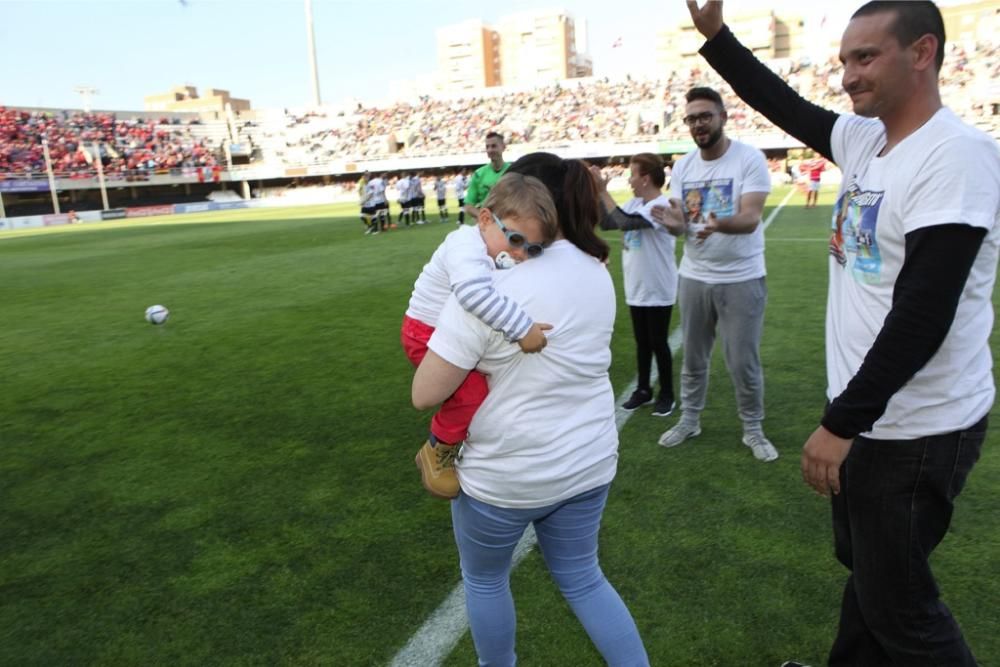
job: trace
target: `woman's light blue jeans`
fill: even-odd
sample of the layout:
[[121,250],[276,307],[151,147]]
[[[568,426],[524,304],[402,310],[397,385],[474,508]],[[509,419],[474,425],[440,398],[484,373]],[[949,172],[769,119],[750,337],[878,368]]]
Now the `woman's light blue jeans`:
[[603,510],[608,496],[609,485],[604,485],[557,504],[537,509],[513,509],[496,507],[476,500],[462,493],[452,503],[453,526],[460,555],[468,617],[480,665],[484,667],[508,667],[516,664],[515,643],[516,616],[509,580],[514,549],[529,523],[533,523],[541,551],[550,572],[573,611],[608,664],[617,667],[647,666],[649,661],[633,618],[618,594],[605,577],[598,563],[598,537]]

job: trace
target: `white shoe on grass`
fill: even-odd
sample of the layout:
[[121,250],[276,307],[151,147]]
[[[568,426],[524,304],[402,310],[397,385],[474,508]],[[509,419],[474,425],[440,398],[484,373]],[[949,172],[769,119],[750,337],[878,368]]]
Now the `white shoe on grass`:
[[763,462],[770,462],[779,458],[779,454],[773,445],[762,432],[748,432],[743,434],[742,443],[751,449],[755,458]]
[[701,433],[700,424],[691,424],[681,421],[662,434],[658,441],[658,444],[667,448],[676,446],[691,438],[697,437]]

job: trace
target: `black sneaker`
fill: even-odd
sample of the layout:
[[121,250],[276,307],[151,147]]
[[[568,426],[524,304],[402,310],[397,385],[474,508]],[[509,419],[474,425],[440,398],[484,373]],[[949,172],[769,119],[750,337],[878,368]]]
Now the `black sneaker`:
[[782,663],[781,667],[811,667],[808,665],[795,661],[787,661]]
[[647,404],[653,402],[652,391],[648,389],[636,389],[629,399],[622,405],[622,408],[627,411],[633,411],[639,407]]
[[656,402],[652,414],[653,416],[662,417],[670,416],[676,408],[676,403],[673,398],[663,397],[659,397]]

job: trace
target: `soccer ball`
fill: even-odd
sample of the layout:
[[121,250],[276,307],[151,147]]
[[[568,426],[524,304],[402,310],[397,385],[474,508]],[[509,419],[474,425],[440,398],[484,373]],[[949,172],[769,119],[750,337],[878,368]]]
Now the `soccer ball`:
[[156,325],[163,324],[167,319],[169,315],[169,311],[164,305],[154,305],[147,308],[145,312],[145,319],[150,323]]

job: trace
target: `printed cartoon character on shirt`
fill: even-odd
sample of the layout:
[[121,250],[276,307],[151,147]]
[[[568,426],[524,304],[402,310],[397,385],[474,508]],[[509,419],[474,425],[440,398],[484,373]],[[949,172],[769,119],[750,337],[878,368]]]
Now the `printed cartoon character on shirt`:
[[688,240],[694,240],[697,233],[703,229],[709,215],[713,214],[718,218],[734,215],[733,198],[733,179],[713,179],[715,180],[685,182],[682,189],[686,218],[688,223],[687,236]]
[[885,192],[877,191],[861,191],[857,184],[852,182],[845,190],[834,206],[832,227],[833,231],[830,241],[830,253],[842,267],[849,268],[855,281],[866,284],[879,284],[881,280],[882,260],[877,241],[877,218]]

